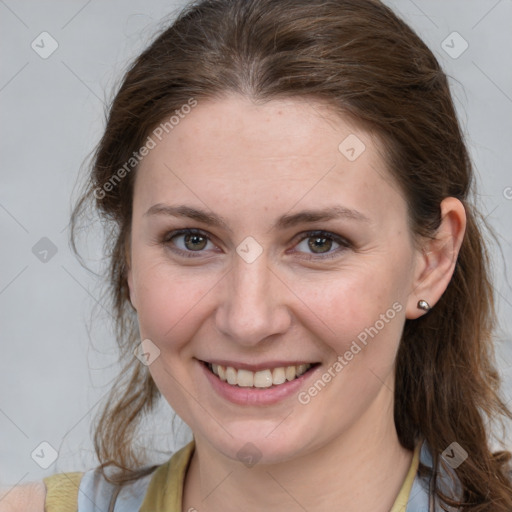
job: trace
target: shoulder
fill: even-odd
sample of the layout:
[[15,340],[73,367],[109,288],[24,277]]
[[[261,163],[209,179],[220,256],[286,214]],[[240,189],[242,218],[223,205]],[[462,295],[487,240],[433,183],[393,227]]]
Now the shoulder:
[[12,488],[4,488],[0,489],[0,512],[24,512],[28,511],[35,512],[45,512],[46,487],[43,481],[38,482],[33,482],[16,486]]

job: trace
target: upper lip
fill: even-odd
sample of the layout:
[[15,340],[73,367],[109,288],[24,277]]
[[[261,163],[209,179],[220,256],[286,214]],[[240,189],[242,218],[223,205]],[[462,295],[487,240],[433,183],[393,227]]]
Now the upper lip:
[[238,369],[243,369],[255,372],[261,370],[279,368],[279,367],[296,366],[303,364],[309,364],[313,365],[319,363],[317,362],[301,360],[295,361],[287,361],[279,360],[269,361],[258,363],[251,363],[251,364],[242,362],[216,359],[217,360],[202,360],[203,363],[220,365],[224,367],[232,367]]

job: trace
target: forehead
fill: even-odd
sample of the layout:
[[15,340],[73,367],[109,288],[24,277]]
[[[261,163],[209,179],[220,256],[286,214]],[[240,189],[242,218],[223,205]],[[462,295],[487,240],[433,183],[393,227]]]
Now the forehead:
[[[233,95],[220,99],[199,101],[197,106],[180,120],[168,133],[164,133],[156,151],[152,151],[147,160],[152,160],[164,152],[179,148],[182,157],[193,156],[195,161],[214,159],[221,159],[225,162],[234,159],[256,160],[261,161],[279,158],[289,159],[315,160],[328,158],[337,159],[340,154],[339,144],[348,136],[358,134],[360,138],[369,139],[370,136],[359,129],[347,118],[338,116],[324,104],[305,99],[286,99],[274,100],[261,104],[257,104],[245,97]],[[371,140],[365,142],[372,144]]]
[[220,99],[201,101],[174,126],[158,138],[150,134],[156,145],[142,161],[137,172],[135,195],[136,202],[153,203],[164,201],[175,193],[185,193],[196,200],[217,194],[219,200],[230,198],[232,204],[241,203],[244,197],[249,202],[252,195],[261,204],[263,197],[270,203],[274,200],[283,200],[289,209],[294,198],[305,206],[307,201],[318,202],[319,198],[339,195],[346,203],[369,202],[391,203],[400,198],[396,185],[385,167],[379,140],[359,127],[350,119],[337,115],[324,104],[304,99],[281,99],[258,105],[245,97],[230,96]]

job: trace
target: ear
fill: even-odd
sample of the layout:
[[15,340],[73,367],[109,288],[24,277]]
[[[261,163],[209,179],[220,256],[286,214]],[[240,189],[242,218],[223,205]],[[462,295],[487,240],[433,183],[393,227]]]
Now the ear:
[[457,199],[453,197],[447,197],[441,203],[441,223],[433,239],[427,239],[419,252],[412,289],[407,301],[406,312],[406,319],[415,319],[426,313],[417,306],[419,300],[425,300],[433,308],[446,289],[452,277],[466,228],[466,216],[463,204]]
[[135,294],[135,290],[133,282],[133,277],[131,255],[131,235],[126,236],[125,251],[126,277],[128,285],[130,301],[134,309],[137,310]]

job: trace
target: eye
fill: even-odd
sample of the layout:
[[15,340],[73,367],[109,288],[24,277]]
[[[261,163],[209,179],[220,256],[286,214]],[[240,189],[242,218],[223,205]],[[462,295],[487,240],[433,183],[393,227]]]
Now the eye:
[[[296,245],[297,249],[302,247],[303,251],[312,250],[312,255],[306,255],[304,259],[311,259],[334,258],[346,249],[351,247],[351,243],[338,235],[328,232],[319,230],[303,233],[300,239],[300,243]],[[330,251],[333,247],[333,243],[339,246],[336,250]]]
[[[351,243],[342,237],[333,233],[319,230],[302,233],[301,237],[295,247],[301,249],[298,251],[294,250],[293,252],[301,252],[311,251],[309,255],[306,254],[299,257],[310,260],[334,258],[348,248],[352,247]],[[209,244],[215,247],[209,235],[205,232],[201,230],[193,228],[185,228],[167,233],[163,238],[162,243],[168,246],[174,252],[186,257],[200,257]],[[333,244],[339,246],[333,250]]]
[[[165,235],[162,243],[175,246],[172,250],[186,257],[195,257],[194,253],[201,253],[207,246],[209,242],[213,245],[209,236],[204,232],[198,229],[186,228],[187,229],[176,230]],[[180,242],[176,242],[177,239]]]

